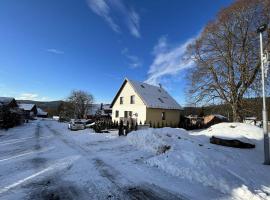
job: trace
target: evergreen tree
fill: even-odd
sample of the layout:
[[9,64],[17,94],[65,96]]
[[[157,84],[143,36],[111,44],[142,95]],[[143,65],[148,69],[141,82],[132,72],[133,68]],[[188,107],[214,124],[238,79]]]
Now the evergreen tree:
[[135,131],[139,130],[138,129],[138,125],[137,120],[135,126]]
[[118,133],[120,137],[121,136],[123,135],[123,122],[124,121],[120,120],[119,131]]
[[127,121],[127,123],[125,131],[125,132],[126,137],[129,132],[129,121]]
[[135,121],[131,120],[131,131],[135,130],[134,129],[134,122]]

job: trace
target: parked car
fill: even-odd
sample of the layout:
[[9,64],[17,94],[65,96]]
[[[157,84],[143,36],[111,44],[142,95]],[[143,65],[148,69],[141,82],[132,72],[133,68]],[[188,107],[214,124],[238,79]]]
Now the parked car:
[[68,125],[68,127],[69,129],[74,131],[78,130],[82,130],[86,128],[85,125],[85,123],[80,121],[71,121]]

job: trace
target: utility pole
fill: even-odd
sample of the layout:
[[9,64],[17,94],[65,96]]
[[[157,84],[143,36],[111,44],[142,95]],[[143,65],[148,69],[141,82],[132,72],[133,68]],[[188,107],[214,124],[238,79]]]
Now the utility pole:
[[260,45],[261,63],[262,81],[262,87],[263,105],[262,115],[263,117],[263,124],[264,142],[264,164],[266,165],[270,165],[270,152],[269,148],[270,144],[269,144],[268,125],[266,102],[265,85],[265,78],[267,75],[267,70],[269,62],[269,57],[267,52],[265,53],[264,54],[263,45],[263,32],[267,29],[267,25],[265,24],[263,25],[261,25],[257,30],[260,36]]

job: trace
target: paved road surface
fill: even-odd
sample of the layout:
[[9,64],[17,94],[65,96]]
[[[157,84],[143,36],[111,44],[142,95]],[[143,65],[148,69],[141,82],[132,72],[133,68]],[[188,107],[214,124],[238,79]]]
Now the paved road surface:
[[[155,184],[151,180],[151,175],[146,172],[151,169],[138,167],[140,160],[132,158],[133,154],[131,146],[121,144],[121,142],[111,146],[111,140],[90,141],[87,145],[82,145],[62,131],[54,128],[53,124],[55,122],[38,120],[23,126],[14,128],[6,132],[1,132],[0,141],[0,199],[49,199],[53,200],[64,199],[156,199],[187,199],[184,195],[176,194]],[[117,157],[117,153],[120,156],[127,155],[116,162],[122,162],[123,169],[119,169],[112,159]],[[135,177],[140,171],[145,174],[145,181],[141,176]],[[133,162],[134,168],[129,165],[125,168],[125,164]]]

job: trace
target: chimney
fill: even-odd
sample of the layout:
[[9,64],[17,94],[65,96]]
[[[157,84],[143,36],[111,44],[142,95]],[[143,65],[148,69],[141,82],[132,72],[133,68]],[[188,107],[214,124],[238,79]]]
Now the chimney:
[[160,83],[159,82],[159,87],[162,88],[162,84]]

